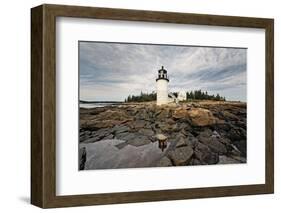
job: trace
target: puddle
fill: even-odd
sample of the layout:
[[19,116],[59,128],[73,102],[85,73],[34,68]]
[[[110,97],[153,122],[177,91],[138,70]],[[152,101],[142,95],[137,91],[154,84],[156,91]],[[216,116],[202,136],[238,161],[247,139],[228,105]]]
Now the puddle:
[[79,145],[80,148],[85,147],[87,154],[87,159],[85,165],[85,170],[98,169],[105,169],[128,168],[155,167],[159,159],[164,156],[170,144],[171,143],[167,142],[163,145],[158,142],[151,143],[137,147],[129,144],[125,144],[123,140],[112,139],[114,140],[101,140],[101,141],[89,144],[83,144],[83,143]]

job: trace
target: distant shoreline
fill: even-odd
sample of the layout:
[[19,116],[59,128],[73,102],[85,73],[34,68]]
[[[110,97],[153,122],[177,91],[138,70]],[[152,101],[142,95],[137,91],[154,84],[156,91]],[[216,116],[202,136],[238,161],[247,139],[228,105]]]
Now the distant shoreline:
[[[156,99],[155,101],[143,101],[137,102],[131,101],[133,102],[116,101],[81,101],[80,99],[79,103],[82,104],[112,104],[114,105],[118,104],[123,105],[140,104],[147,104],[156,103]],[[180,101],[179,104],[188,103],[247,103],[247,101],[235,101],[237,100],[231,101],[232,100],[225,101],[207,100],[191,100],[187,101]]]
[[[156,101],[138,102],[112,102],[108,101],[106,102],[80,102],[79,107],[81,109],[87,109],[105,107],[112,107],[131,106],[145,106],[156,105]],[[158,107],[178,107],[184,105],[206,105],[204,104],[211,105],[247,105],[247,102],[237,101],[220,101],[208,100],[204,100],[198,101],[200,100],[196,100],[194,101],[182,102],[178,103],[180,104],[170,103],[166,105],[160,106]]]
[[93,104],[98,103],[98,104],[103,103],[118,103],[116,104],[120,103],[124,103],[124,101],[86,101],[80,100],[79,103],[89,104]]

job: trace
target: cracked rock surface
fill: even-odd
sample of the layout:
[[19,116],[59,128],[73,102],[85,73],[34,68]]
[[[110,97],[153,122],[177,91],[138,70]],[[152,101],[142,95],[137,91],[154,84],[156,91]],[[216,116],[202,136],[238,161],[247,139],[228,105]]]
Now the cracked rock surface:
[[247,156],[246,143],[246,104],[239,102],[227,102],[203,101],[194,103],[190,102],[177,105],[156,106],[155,103],[136,103],[124,104],[88,109],[80,108],[79,156],[79,164],[80,170],[99,169],[130,168],[176,166],[222,164],[229,164],[246,163]]

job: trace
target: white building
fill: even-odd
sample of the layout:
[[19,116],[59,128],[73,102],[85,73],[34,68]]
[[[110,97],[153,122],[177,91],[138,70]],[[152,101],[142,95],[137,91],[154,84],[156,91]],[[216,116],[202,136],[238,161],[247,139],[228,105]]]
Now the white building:
[[168,86],[169,78],[168,80],[167,70],[165,70],[163,66],[162,66],[160,70],[158,70],[158,76],[156,80],[157,88],[157,105],[167,104],[169,103],[168,92]]
[[185,91],[181,91],[178,93],[178,97],[177,97],[179,101],[185,101],[187,98],[186,92]]

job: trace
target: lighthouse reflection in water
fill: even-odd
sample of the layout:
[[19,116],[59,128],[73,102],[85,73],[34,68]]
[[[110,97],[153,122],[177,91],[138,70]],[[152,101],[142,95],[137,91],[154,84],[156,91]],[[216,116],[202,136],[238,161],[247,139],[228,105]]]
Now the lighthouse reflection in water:
[[162,151],[163,152],[167,147],[167,140],[158,140],[158,146]]

